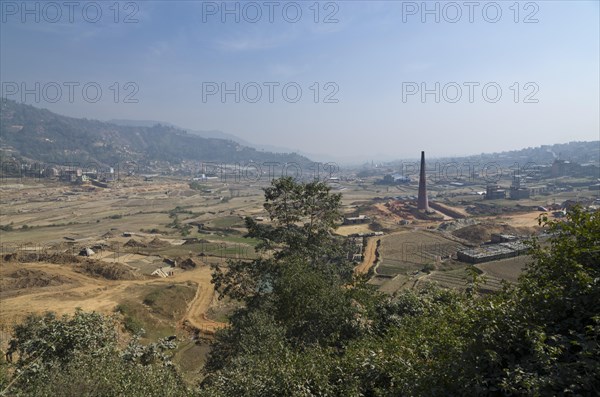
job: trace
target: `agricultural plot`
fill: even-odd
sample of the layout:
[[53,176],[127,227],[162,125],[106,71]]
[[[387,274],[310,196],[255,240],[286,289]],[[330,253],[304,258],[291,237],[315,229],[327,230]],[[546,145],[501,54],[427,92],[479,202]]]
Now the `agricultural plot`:
[[447,239],[442,236],[423,230],[405,231],[392,234],[386,236],[381,239],[380,254],[380,263],[377,269],[377,273],[382,275],[393,276],[400,274],[406,274],[420,270],[426,265],[433,265],[440,262],[444,259],[455,254],[457,250],[462,248],[462,245],[454,241]]
[[475,266],[491,277],[505,280],[511,282],[516,282],[526,265],[531,261],[531,257],[527,255],[523,255],[512,258],[484,263],[476,265]]
[[[242,238],[244,231],[234,228],[244,226],[243,217],[262,213],[263,192],[258,187],[242,187],[234,192],[222,186],[211,186],[211,193],[193,190],[185,180],[160,180],[148,182],[130,178],[107,189],[97,189],[48,181],[36,182],[25,180],[0,186],[2,237],[0,251],[3,255],[12,253],[31,254],[31,263],[0,261],[0,289],[3,301],[0,307],[0,331],[31,313],[52,310],[60,314],[73,312],[76,307],[112,314],[119,305],[133,326],[139,325],[155,337],[185,330],[209,335],[224,324],[204,317],[213,302],[214,291],[211,282],[211,264],[223,264],[229,259],[255,257],[256,240]],[[174,267],[172,276],[163,278],[149,276],[155,269],[167,266],[165,258],[180,262],[192,257],[199,265],[191,268]],[[92,261],[106,271],[99,275],[77,263],[77,258]],[[106,278],[112,268],[135,273],[135,278]],[[170,301],[177,307],[177,318],[168,318],[161,314],[163,304],[169,306]],[[38,257],[50,254],[63,255],[67,260],[60,264],[45,262]],[[89,248],[94,249],[89,258],[77,257],[80,251]],[[190,345],[184,352],[190,355],[202,350]],[[198,360],[193,357],[186,357],[181,360],[192,365]],[[195,224],[205,224],[208,230],[199,229]],[[185,230],[184,225],[194,222],[193,226]],[[156,286],[165,286],[158,295]],[[172,284],[179,285],[170,289],[165,287]]]
[[436,271],[427,276],[422,279],[422,282],[433,283],[445,288],[462,289],[466,287],[468,279],[467,277],[466,266],[465,268],[457,269],[446,271]]
[[[473,266],[481,272],[479,290],[482,292],[492,292],[501,290],[503,281],[511,283],[515,283],[522,272],[526,264],[530,262],[531,258],[526,255],[478,264]],[[464,289],[467,284],[468,278],[466,270],[471,265],[467,265],[460,268],[446,271],[435,271],[421,280],[424,282],[434,282],[443,287],[447,288]]]

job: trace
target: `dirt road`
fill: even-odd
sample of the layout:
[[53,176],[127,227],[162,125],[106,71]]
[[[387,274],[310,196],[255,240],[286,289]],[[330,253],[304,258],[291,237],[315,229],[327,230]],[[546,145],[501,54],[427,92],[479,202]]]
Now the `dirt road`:
[[188,327],[192,327],[202,333],[212,335],[216,332],[215,331],[226,326],[226,324],[208,319],[206,314],[210,307],[215,294],[211,281],[211,277],[210,268],[205,267],[209,272],[196,272],[197,278],[194,279],[198,286],[195,297],[188,306],[187,312],[182,320],[182,324]]
[[20,268],[40,270],[50,275],[59,275],[69,279],[69,283],[51,287],[25,289],[19,290],[17,295],[5,297],[0,304],[0,322],[3,327],[22,321],[28,313],[40,313],[46,311],[52,311],[58,314],[71,313],[79,307],[86,311],[95,311],[107,314],[112,313],[117,305],[130,297],[131,286],[164,283],[173,283],[191,281],[197,284],[197,292],[180,324],[194,328],[204,333],[211,334],[217,329],[226,325],[206,318],[206,313],[210,307],[214,294],[214,290],[211,281],[211,269],[207,266],[203,266],[190,270],[178,273],[174,277],[164,278],[152,278],[141,280],[123,280],[117,281],[94,278],[74,271],[72,266],[40,263],[2,263],[0,276],[4,277]]
[[369,269],[374,265],[376,257],[377,242],[379,239],[375,237],[372,237],[367,239],[367,244],[364,251],[363,261],[357,266],[356,266],[354,270],[355,274],[364,274],[368,273]]

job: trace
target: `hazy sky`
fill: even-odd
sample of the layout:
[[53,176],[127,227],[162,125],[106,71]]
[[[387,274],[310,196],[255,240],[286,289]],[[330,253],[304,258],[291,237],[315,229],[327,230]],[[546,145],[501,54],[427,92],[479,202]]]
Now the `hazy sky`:
[[492,152],[567,141],[600,139],[599,1],[469,2],[338,1],[334,2],[219,2],[183,1],[89,2],[2,2],[0,75],[2,95],[71,116],[106,120],[114,118],[164,121],[192,129],[225,131],[252,142],[292,148],[305,152],[366,159],[416,157],[421,149],[434,156]]

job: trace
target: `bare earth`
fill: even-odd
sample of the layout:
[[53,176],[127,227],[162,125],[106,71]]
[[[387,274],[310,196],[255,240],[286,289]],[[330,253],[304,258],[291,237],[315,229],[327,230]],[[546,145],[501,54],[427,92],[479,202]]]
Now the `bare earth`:
[[214,294],[214,290],[211,283],[211,269],[207,266],[177,273],[173,277],[165,278],[150,278],[143,280],[120,280],[116,281],[94,278],[74,271],[72,267],[53,264],[35,263],[17,263],[3,262],[0,266],[0,274],[2,278],[21,268],[40,270],[48,274],[60,275],[73,281],[59,286],[51,287],[24,289],[17,295],[3,298],[0,308],[0,322],[3,328],[19,322],[29,313],[40,313],[46,311],[53,311],[58,314],[71,313],[78,307],[88,311],[95,311],[108,314],[113,312],[116,306],[128,297],[128,287],[135,285],[192,281],[199,286],[194,300],[189,304],[187,313],[182,321],[186,325],[205,333],[211,334],[225,324],[206,319],[205,315],[211,304]]
[[367,239],[367,243],[364,254],[363,261],[357,266],[356,266],[354,270],[355,274],[364,274],[368,273],[369,269],[374,265],[376,257],[376,251],[378,238],[372,237]]

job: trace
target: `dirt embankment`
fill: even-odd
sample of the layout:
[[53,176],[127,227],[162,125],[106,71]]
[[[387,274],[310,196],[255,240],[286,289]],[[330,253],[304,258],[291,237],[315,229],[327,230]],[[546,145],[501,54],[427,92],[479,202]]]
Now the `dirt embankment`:
[[48,273],[42,270],[34,269],[29,269],[23,268],[15,271],[0,279],[0,289],[2,295],[9,294],[15,290],[53,286],[57,286],[75,282],[71,278],[61,275]]
[[137,280],[142,279],[145,277],[137,271],[127,266],[120,263],[111,263],[93,260],[86,260],[75,266],[75,270],[89,275],[95,277],[101,277],[110,280]]
[[204,263],[196,259],[192,258],[188,258],[184,260],[178,260],[177,262],[179,267],[183,269],[193,269],[204,265]]
[[148,246],[148,245],[142,242],[138,241],[134,239],[129,239],[124,245],[124,247],[137,248],[147,248]]
[[3,257],[3,261],[22,263],[40,262],[61,265],[72,265],[75,271],[95,277],[100,277],[109,280],[137,280],[145,278],[138,271],[124,264],[112,262],[106,262],[77,256],[65,253],[39,253],[17,252],[18,253],[8,254]]

